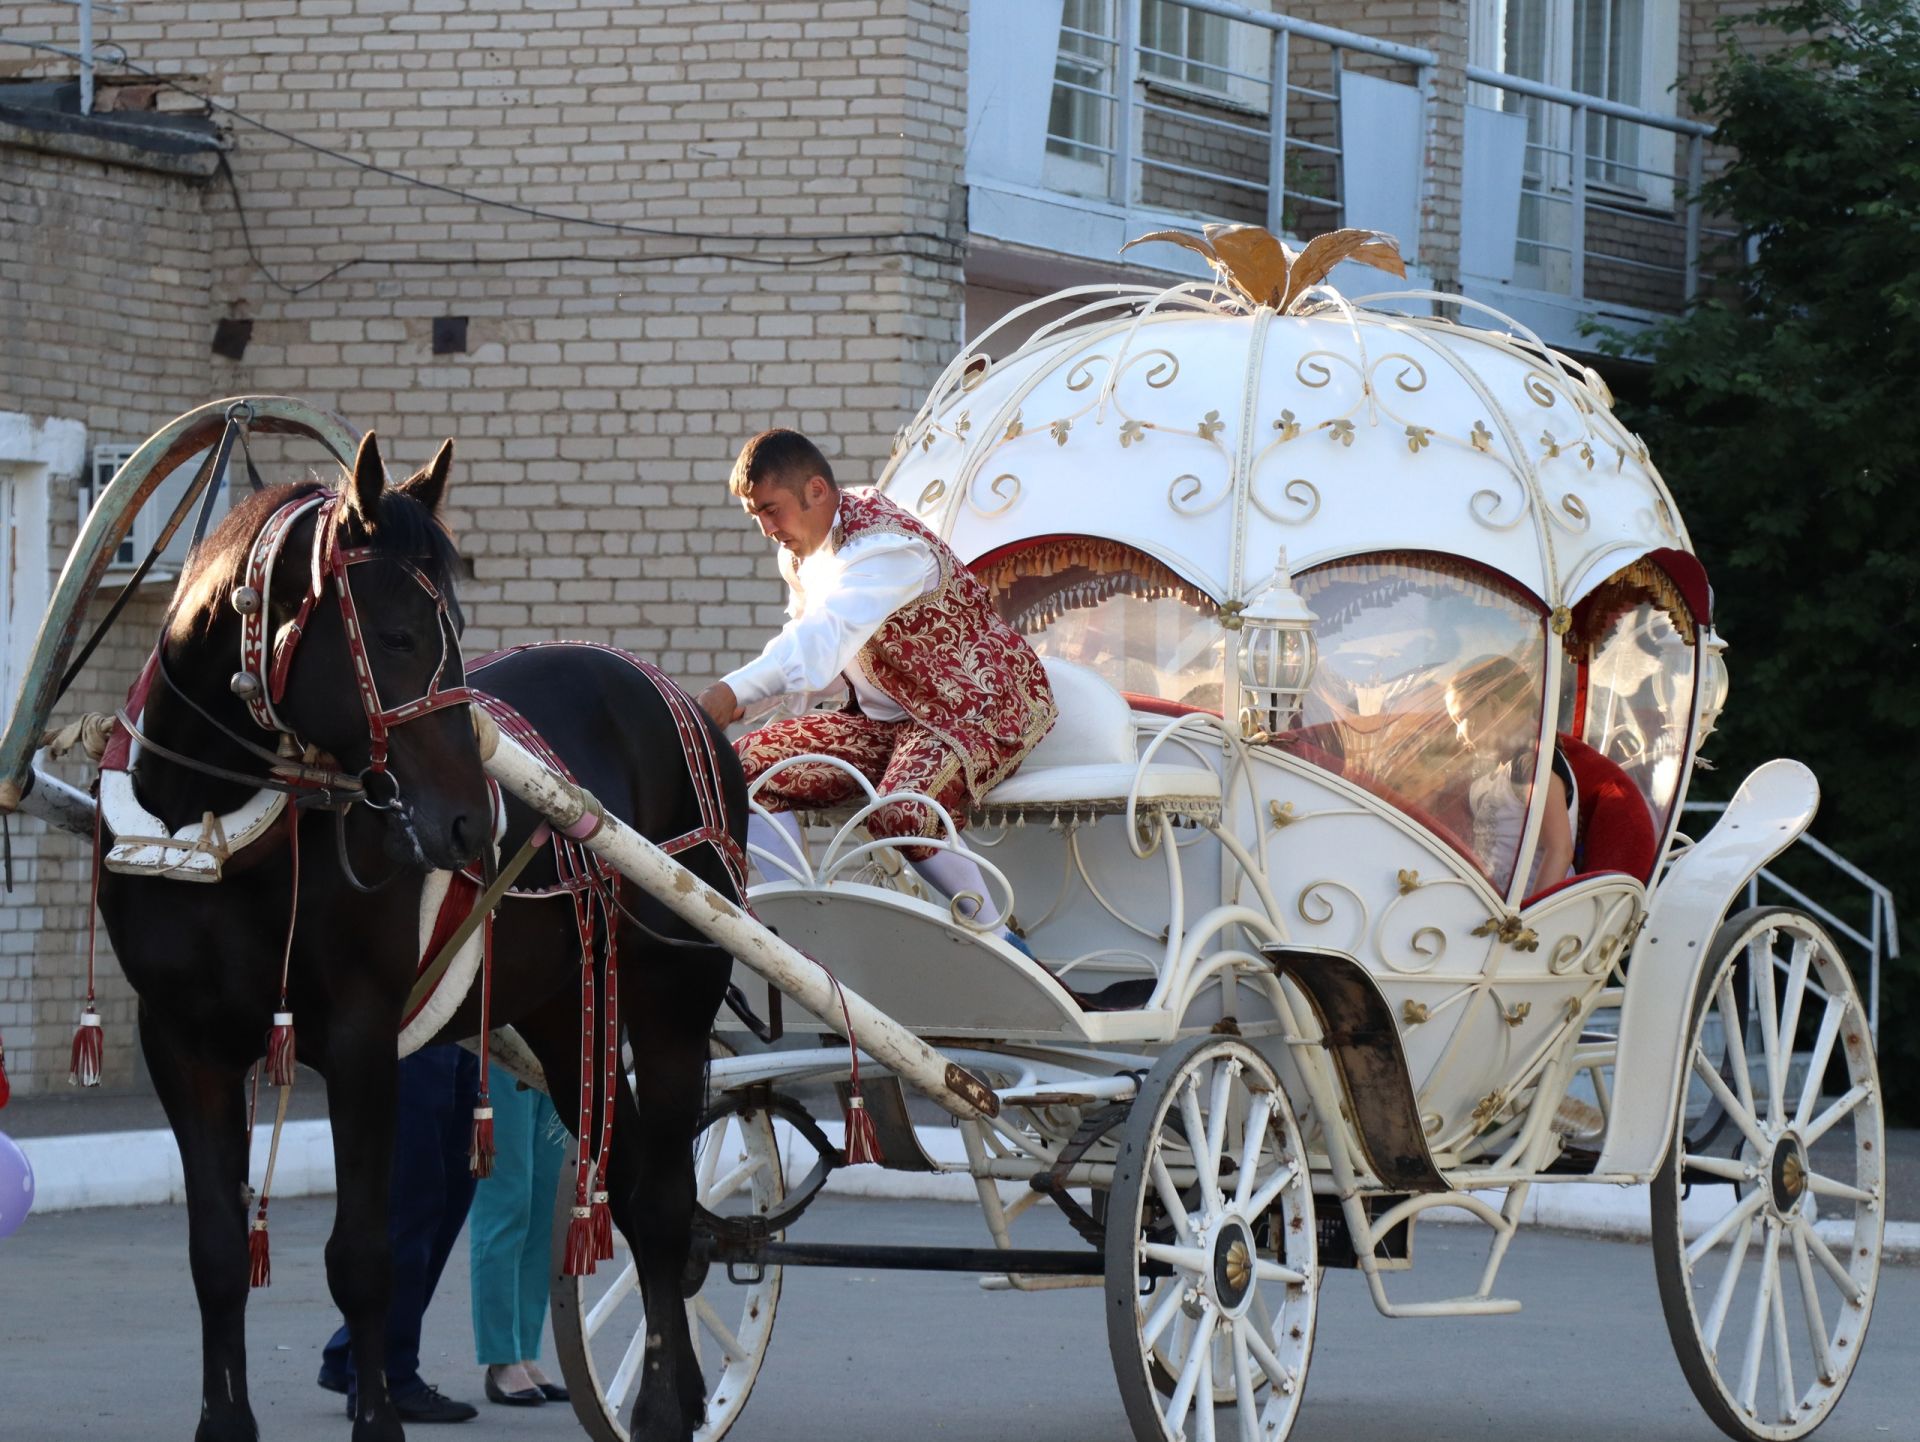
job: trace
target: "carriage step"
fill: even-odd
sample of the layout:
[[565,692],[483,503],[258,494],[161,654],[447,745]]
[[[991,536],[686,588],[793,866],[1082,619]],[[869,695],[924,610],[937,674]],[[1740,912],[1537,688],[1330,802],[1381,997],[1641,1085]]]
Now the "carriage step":
[[1494,1315],[1508,1315],[1520,1312],[1522,1307],[1520,1300],[1490,1297],[1467,1296],[1452,1299],[1394,1304],[1380,1308],[1385,1316],[1400,1319]]

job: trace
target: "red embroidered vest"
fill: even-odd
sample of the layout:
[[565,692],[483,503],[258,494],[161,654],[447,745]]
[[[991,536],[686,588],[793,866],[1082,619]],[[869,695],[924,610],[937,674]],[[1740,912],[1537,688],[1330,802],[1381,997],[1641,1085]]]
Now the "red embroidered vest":
[[971,791],[978,798],[1008,776],[1054,724],[1058,712],[1047,677],[1035,652],[996,612],[987,589],[934,533],[909,513],[877,492],[845,490],[841,492],[838,520],[828,543],[836,550],[866,535],[889,532],[913,536],[928,545],[939,566],[939,581],[933,590],[893,611],[853,661],[871,684],[896,701],[913,719],[953,747],[960,756]]

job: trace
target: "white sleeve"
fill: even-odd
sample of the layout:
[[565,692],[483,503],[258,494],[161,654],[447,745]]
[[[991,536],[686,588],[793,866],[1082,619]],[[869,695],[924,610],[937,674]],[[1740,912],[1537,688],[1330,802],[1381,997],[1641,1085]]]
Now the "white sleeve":
[[929,547],[917,538],[888,536],[874,539],[849,558],[831,588],[768,642],[760,657],[723,678],[743,707],[779,694],[823,690],[844,670],[887,617],[903,605],[928,591],[939,570]]

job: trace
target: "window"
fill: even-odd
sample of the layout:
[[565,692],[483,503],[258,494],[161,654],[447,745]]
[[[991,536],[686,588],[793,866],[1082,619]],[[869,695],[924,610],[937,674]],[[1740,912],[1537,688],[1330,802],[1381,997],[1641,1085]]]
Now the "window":
[[[204,450],[179,463],[145,501],[109,563],[109,570],[132,571],[148,555],[166,522],[188,490],[208,455]],[[89,468],[78,488],[79,519],[83,525],[95,502],[122,466],[140,447],[133,443],[101,443],[92,449]],[[184,563],[198,515],[198,503],[182,522],[148,574],[149,581],[171,580],[178,575]],[[216,524],[227,508],[218,491],[225,490],[225,477],[218,485],[210,524]]]
[[1663,836],[1678,798],[1693,702],[1694,648],[1676,626],[1670,611],[1657,602],[1642,600],[1613,616],[1595,642],[1587,671],[1584,741],[1621,766],[1647,800],[1659,835]]
[[1545,681],[1545,627],[1539,604],[1499,576],[1451,558],[1420,552],[1390,552],[1318,566],[1299,577],[1295,586],[1317,616],[1318,667],[1296,728],[1275,738],[1275,746],[1379,796],[1472,861],[1502,893],[1512,880],[1522,842],[1536,767]]
[[1169,0],[1145,0],[1140,15],[1141,74],[1192,88],[1218,92],[1228,91],[1230,21],[1221,16],[1194,11]]
[[1114,5],[1133,0],[1064,0],[1046,145],[1048,183],[1073,193],[1100,194],[1107,189],[1107,162],[1114,148],[1114,94],[1117,88]]

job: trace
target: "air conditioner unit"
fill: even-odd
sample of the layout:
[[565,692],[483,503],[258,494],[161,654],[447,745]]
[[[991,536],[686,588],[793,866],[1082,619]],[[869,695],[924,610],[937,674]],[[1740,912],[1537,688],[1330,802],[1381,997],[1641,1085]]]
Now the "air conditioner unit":
[[[181,463],[149,496],[110,562],[109,571],[131,572],[145,558],[203,464],[207,454],[204,450]],[[90,467],[79,488],[79,514],[83,524],[94,504],[121,467],[140,447],[133,443],[101,443],[93,448]],[[146,576],[149,581],[169,581],[176,578],[184,565],[198,512],[197,502]],[[214,522],[226,512],[225,496],[217,496],[214,502]],[[219,488],[225,490],[224,477]]]

